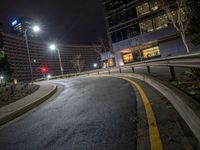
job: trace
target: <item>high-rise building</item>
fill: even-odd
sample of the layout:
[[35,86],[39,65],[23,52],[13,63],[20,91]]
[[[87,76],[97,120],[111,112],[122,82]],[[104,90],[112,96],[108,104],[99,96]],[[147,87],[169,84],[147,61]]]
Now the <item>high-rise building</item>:
[[11,23],[11,33],[13,33],[19,35],[24,35],[24,33],[25,29],[26,29],[32,25],[33,21],[31,18],[25,17],[21,17],[15,20]]
[[[116,61],[116,65],[120,66],[131,62],[161,57],[166,57],[170,55],[178,55],[184,53],[186,53],[186,49],[183,44],[178,33],[174,28],[171,22],[167,18],[163,10],[159,9],[158,0],[104,0],[103,3],[105,7],[106,20],[107,26],[107,31],[109,40],[112,46],[112,59],[106,60],[106,56],[102,55],[102,59],[106,62],[107,61]],[[173,12],[175,18],[176,16],[176,7],[173,7]],[[173,0],[169,0],[167,1],[173,5]],[[188,41],[192,49],[194,48],[192,44]]]
[[[11,64],[11,68],[13,72],[12,78],[19,80],[17,81],[27,82],[31,81],[31,77],[28,57],[27,50],[24,37],[17,36],[1,32],[0,31],[0,35],[3,42],[4,47],[3,49],[8,58],[9,63]],[[32,66],[33,70],[33,75],[34,79],[37,79],[43,77],[43,74],[41,70],[42,67],[46,67],[48,71],[47,73],[53,76],[56,75],[61,75],[60,71],[59,60],[58,56],[56,52],[50,51],[48,45],[44,43],[32,40],[29,40],[29,45],[31,61]],[[96,47],[89,45],[64,45],[60,44],[62,45],[58,45],[60,52],[64,73],[72,73],[76,72],[75,68],[74,68],[72,63],[71,60],[78,55],[82,56],[81,57],[81,60],[84,61],[83,67],[82,71],[86,71],[95,69],[93,64],[98,64],[99,62],[99,56],[95,51]]]

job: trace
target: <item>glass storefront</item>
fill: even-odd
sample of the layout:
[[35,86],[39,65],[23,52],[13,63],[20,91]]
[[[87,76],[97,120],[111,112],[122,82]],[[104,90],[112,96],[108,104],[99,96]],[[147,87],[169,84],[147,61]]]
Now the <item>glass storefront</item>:
[[111,58],[103,62],[103,68],[112,67],[114,66],[114,60]]
[[124,64],[129,63],[134,61],[132,53],[127,53],[122,55],[123,59],[123,62],[126,63]]
[[136,50],[132,52],[122,53],[122,57],[124,64],[130,63],[132,62],[136,62],[147,59],[157,57],[161,56],[160,55],[160,51],[159,46],[154,46],[156,47],[153,47],[145,49],[140,50]]
[[155,47],[154,47],[142,50],[143,59],[145,59],[158,56],[160,55],[160,50],[158,46],[157,46]]

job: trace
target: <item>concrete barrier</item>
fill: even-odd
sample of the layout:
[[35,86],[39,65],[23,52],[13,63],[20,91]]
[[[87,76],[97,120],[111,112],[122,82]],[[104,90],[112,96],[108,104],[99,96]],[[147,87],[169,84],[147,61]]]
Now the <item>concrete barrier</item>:
[[[17,101],[18,102],[12,103],[10,104],[1,108],[0,109],[0,126],[7,123],[8,122],[16,118],[30,110],[34,108],[42,103],[46,100],[50,98],[53,94],[55,94],[57,90],[57,86],[56,85],[52,85],[52,86],[45,94],[43,93],[39,96],[34,99],[32,95],[31,95],[28,96],[22,99]],[[33,94],[37,95],[37,93],[32,94],[35,95]],[[31,97],[32,96],[32,99]]]
[[180,115],[185,121],[192,131],[200,143],[200,104],[190,97],[184,93],[173,86],[167,83],[154,78],[147,75],[141,74],[125,73],[121,73],[123,74],[112,74],[115,76],[123,76],[135,78],[140,80],[145,81],[145,82],[153,87],[166,97],[171,103]]

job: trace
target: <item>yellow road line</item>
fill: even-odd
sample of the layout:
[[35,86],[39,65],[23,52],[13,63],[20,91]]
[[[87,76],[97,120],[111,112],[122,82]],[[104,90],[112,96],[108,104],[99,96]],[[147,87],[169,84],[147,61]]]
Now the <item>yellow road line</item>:
[[142,98],[144,104],[147,117],[149,128],[149,133],[151,148],[151,150],[163,150],[163,147],[159,132],[158,127],[156,121],[155,114],[154,116],[153,110],[149,101],[145,93],[141,87],[140,85],[133,81],[129,79],[124,77],[120,77],[120,78],[128,81],[133,85],[136,87],[140,94]]

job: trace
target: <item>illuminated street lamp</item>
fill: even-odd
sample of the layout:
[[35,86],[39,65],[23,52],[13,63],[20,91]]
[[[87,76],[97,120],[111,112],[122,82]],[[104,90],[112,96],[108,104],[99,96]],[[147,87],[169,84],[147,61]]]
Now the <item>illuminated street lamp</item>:
[[32,30],[37,33],[38,32],[40,32],[40,27],[36,25],[32,27]]
[[60,52],[58,48],[55,44],[51,44],[50,46],[49,44],[49,49],[53,51],[55,51],[55,49],[58,53],[59,61],[60,67],[61,75],[63,75],[63,68],[61,59]]
[[37,25],[35,25],[29,28],[26,28],[24,33],[26,44],[28,56],[29,62],[30,71],[31,75],[31,80],[32,84],[34,79],[33,78],[33,70],[31,62],[30,53],[30,51],[28,43],[28,39],[27,32],[31,29],[33,32],[38,33],[40,31],[40,27]]
[[1,83],[0,81],[1,85],[4,78],[3,76],[0,76],[0,79]]
[[98,68],[96,67],[98,66],[96,62],[94,65],[93,63],[93,67],[96,68]]
[[49,75],[48,74],[47,79],[51,79],[51,75]]

